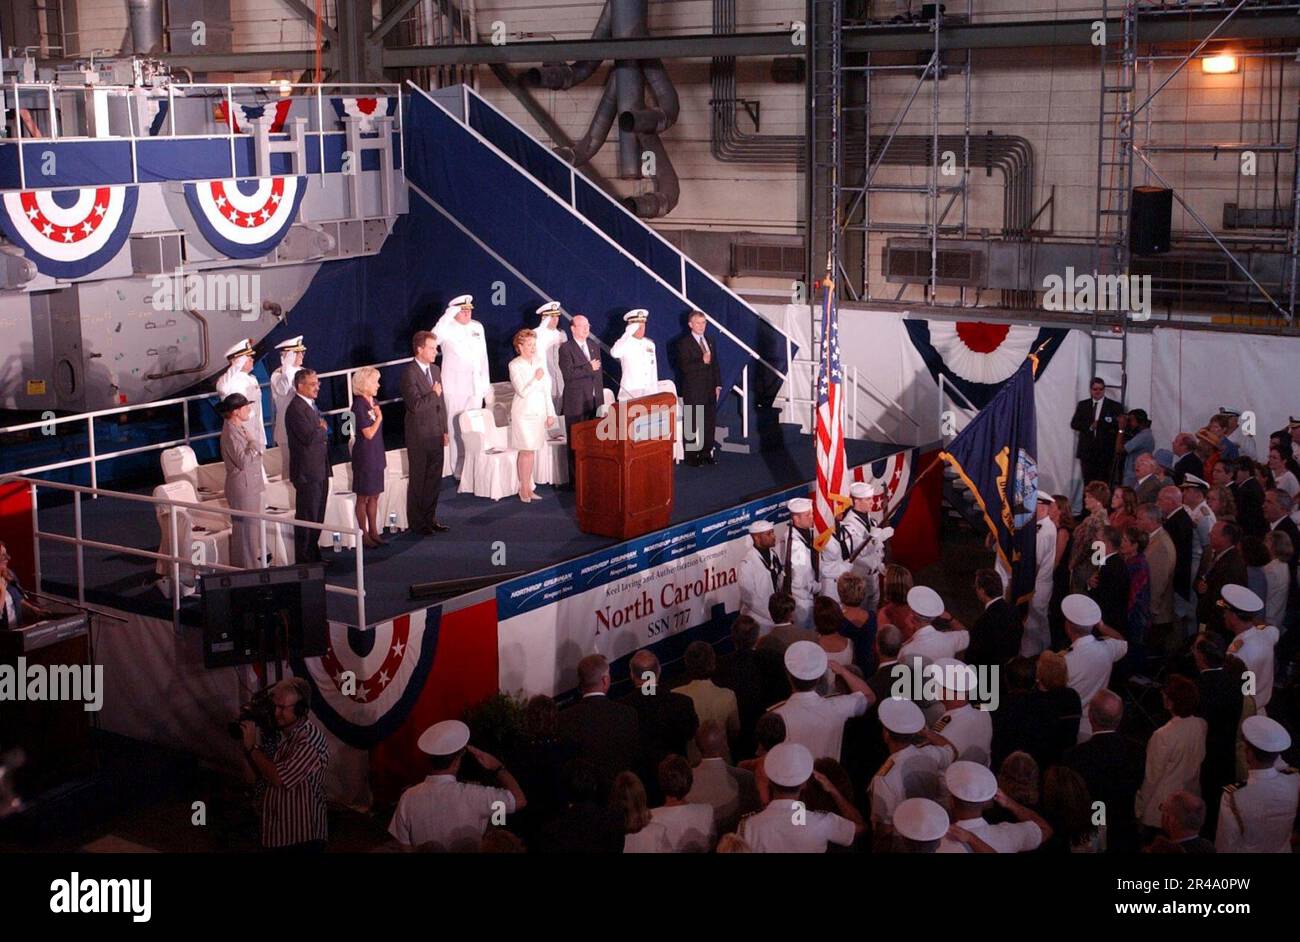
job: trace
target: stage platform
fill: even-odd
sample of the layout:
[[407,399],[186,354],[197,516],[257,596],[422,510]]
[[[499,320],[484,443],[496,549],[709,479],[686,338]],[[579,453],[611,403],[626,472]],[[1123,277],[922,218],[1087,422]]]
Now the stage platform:
[[[573,493],[540,486],[541,501],[525,505],[512,497],[495,502],[455,492],[456,480],[444,477],[438,516],[452,531],[422,538],[412,533],[397,534],[386,547],[365,551],[366,621],[372,625],[439,604],[438,600],[411,601],[407,588],[417,582],[533,572],[613,546],[618,540],[582,533],[576,526]],[[787,430],[776,446],[751,454],[719,453],[716,465],[698,468],[676,465],[674,526],[808,482],[816,477],[812,437]],[[170,621],[171,601],[156,588],[152,560],[89,548],[85,551],[86,602]],[[85,537],[156,551],[160,537],[156,521],[139,503],[104,498],[82,502]],[[71,545],[42,540],[42,568],[44,591],[76,598],[76,563]],[[903,445],[850,440],[847,444],[849,468],[907,450]],[[326,553],[328,582],[355,588],[355,554],[345,549]],[[40,525],[44,531],[69,535],[75,530],[71,503],[41,508]],[[343,624],[356,625],[356,607],[353,598],[333,592],[328,597],[329,618]],[[197,599],[182,600],[181,622],[196,626],[201,622]]]

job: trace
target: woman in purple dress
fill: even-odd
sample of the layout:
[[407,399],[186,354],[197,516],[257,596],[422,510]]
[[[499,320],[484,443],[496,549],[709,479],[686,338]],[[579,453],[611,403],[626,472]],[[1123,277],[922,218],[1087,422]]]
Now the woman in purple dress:
[[355,372],[352,379],[353,399],[352,403],[353,441],[351,454],[353,491],[356,496],[356,517],[358,526],[363,532],[363,542],[366,547],[373,548],[386,544],[377,520],[379,499],[384,489],[386,469],[386,457],[381,426],[383,419],[381,408],[377,401],[380,376],[377,369],[366,367]]

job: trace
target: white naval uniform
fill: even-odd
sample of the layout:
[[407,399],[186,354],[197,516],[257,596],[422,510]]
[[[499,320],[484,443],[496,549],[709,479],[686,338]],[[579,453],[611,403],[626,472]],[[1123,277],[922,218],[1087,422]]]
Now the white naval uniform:
[[779,547],[775,546],[768,550],[772,568],[763,560],[762,552],[751,543],[740,566],[740,613],[751,616],[759,625],[760,636],[764,636],[770,632],[774,624],[769,613],[769,603],[771,595],[780,590],[782,565],[779,553]]
[[402,844],[413,847],[432,842],[443,852],[476,851],[491,819],[495,804],[499,801],[506,814],[513,814],[516,807],[514,795],[509,790],[459,782],[451,774],[430,774],[424,781],[405,790],[402,794],[388,830],[391,835]]
[[943,801],[942,774],[954,760],[953,749],[935,744],[927,744],[922,746],[909,745],[891,755],[872,779],[869,788],[871,821],[876,825],[892,825],[893,815],[898,805],[906,799],[918,797]]
[[[813,568],[814,552],[802,533],[796,531],[791,541],[790,566],[793,574],[791,580],[791,590],[796,606],[793,621],[796,626],[812,630],[813,624],[812,616],[815,596],[820,593],[820,582]],[[785,544],[777,543],[783,549]]]
[[1128,641],[1108,637],[1099,639],[1092,635],[1086,635],[1073,642],[1064,655],[1067,668],[1067,685],[1078,693],[1082,706],[1082,715],[1079,726],[1077,741],[1081,743],[1090,738],[1092,733],[1088,716],[1088,703],[1094,695],[1108,685],[1113,665],[1128,653]]
[[536,356],[544,362],[551,382],[552,396],[558,415],[562,410],[563,377],[559,368],[558,357],[559,348],[567,341],[568,337],[562,329],[539,326],[536,330]]
[[906,644],[902,646],[899,655],[900,662],[910,657],[921,656],[932,660],[940,658],[955,658],[969,647],[970,634],[968,630],[940,631],[930,623],[916,630]]
[[[1037,824],[1031,821],[990,824],[984,817],[953,822],[982,840],[998,853],[1021,853],[1035,850],[1042,844],[1043,836]],[[946,837],[941,840],[937,853],[973,853],[970,847]]]
[[1050,647],[1050,630],[1048,618],[1048,609],[1053,590],[1055,561],[1057,542],[1057,528],[1050,518],[1044,518],[1036,523],[1037,528],[1035,540],[1036,564],[1034,590],[1027,614],[1020,652],[1022,656],[1033,657]]
[[847,719],[865,714],[868,704],[865,694],[857,691],[841,696],[823,697],[815,691],[794,692],[786,701],[770,708],[770,712],[780,714],[786,726],[785,742],[801,744],[806,747],[814,759],[831,758],[840,761],[844,726]]
[[1264,713],[1273,693],[1274,671],[1274,649],[1280,637],[1280,630],[1273,626],[1262,625],[1246,629],[1229,644],[1228,653],[1236,655],[1253,674],[1255,683],[1254,699],[1258,713]]
[[742,817],[736,833],[754,853],[824,853],[829,843],[845,846],[852,845],[856,831],[853,822],[837,814],[809,811],[802,803],[792,799],[777,798],[772,800],[762,811]]
[[869,612],[878,609],[880,592],[880,577],[885,565],[885,541],[879,538],[879,529],[884,525],[868,512],[865,518],[855,510],[850,509],[844,519],[844,524],[852,539],[851,554],[866,539],[870,541],[866,549],[862,550],[852,564],[851,571],[866,581],[866,594],[863,605]]
[[1295,823],[1300,792],[1300,776],[1295,769],[1270,768],[1250,771],[1246,782],[1227,786],[1221,798],[1215,845],[1218,853],[1291,853],[1290,840]]
[[449,469],[458,479],[462,472],[464,447],[458,420],[461,413],[468,410],[482,408],[486,398],[491,392],[485,336],[483,325],[473,320],[463,325],[455,319],[455,311],[447,311],[433,327],[442,351],[441,379],[450,435],[449,444]]
[[270,385],[275,412],[273,438],[275,445],[285,450],[283,460],[287,463],[288,438],[285,432],[285,417],[287,409],[296,394],[293,382],[295,375],[304,367],[300,366],[282,365],[271,374]]
[[[1210,508],[1207,501],[1203,501],[1194,509],[1189,509],[1189,514],[1194,525],[1191,562],[1191,573],[1193,585],[1200,574],[1200,566],[1202,558],[1209,549],[1210,533],[1216,521],[1216,516]],[[1193,599],[1195,598],[1195,591],[1193,587]]]
[[952,743],[958,752],[958,759],[973,762],[989,768],[991,760],[991,745],[993,729],[991,712],[984,711],[968,703],[947,711],[932,727],[934,731]]
[[244,395],[252,405],[248,420],[244,423],[251,439],[265,448],[266,441],[263,420],[261,391],[255,376],[239,368],[238,364],[242,357],[237,357],[230,366],[216,381],[216,390],[222,399],[237,392]]
[[611,349],[611,353],[621,363],[621,375],[618,400],[626,400],[659,393],[656,352],[654,343],[648,336],[638,339],[634,335],[640,324],[627,324],[628,328]]

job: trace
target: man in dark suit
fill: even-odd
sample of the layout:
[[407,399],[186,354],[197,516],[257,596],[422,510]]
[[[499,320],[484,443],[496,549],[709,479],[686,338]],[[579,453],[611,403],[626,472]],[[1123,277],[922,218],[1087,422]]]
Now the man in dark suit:
[[687,463],[694,466],[716,463],[713,453],[715,442],[717,405],[721,392],[721,377],[715,347],[705,336],[707,318],[703,312],[695,311],[688,318],[689,332],[676,343],[677,364],[682,376],[681,395],[684,407],[688,409],[690,417],[685,424],[685,446]]
[[1172,579],[1175,595],[1185,601],[1176,604],[1176,622],[1181,618],[1177,610],[1179,604],[1190,605],[1193,599],[1191,563],[1195,526],[1183,503],[1180,489],[1174,484],[1161,489],[1157,499],[1157,505],[1164,515],[1163,527],[1170,537],[1175,549],[1175,562]]
[[1094,377],[1090,384],[1090,398],[1078,402],[1070,427],[1079,433],[1076,454],[1080,462],[1085,485],[1094,480],[1110,484],[1116,456],[1116,444],[1119,432],[1119,420],[1124,411],[1120,403],[1105,396],[1105,383],[1100,377]]
[[[1207,633],[1196,635],[1191,652],[1195,670],[1194,678],[1199,692],[1197,715],[1206,720],[1207,726],[1205,756],[1202,763],[1200,781],[1203,796],[1219,796],[1224,786],[1235,781],[1237,732],[1243,705],[1243,693],[1240,672],[1226,668],[1226,643],[1223,637]],[[1215,835],[1219,801],[1211,801],[1208,805],[1206,822],[1200,833],[1207,835]]]
[[400,394],[406,406],[404,437],[409,466],[407,501],[408,526],[423,536],[450,529],[436,520],[436,511],[443,472],[444,448],[448,441],[447,413],[439,368],[433,363],[438,347],[436,336],[430,331],[418,331],[412,339],[413,360],[403,371],[400,381]]
[[[1263,488],[1253,473],[1253,462],[1247,457],[1241,457],[1233,461],[1225,463],[1232,482],[1228,485],[1236,504],[1238,513],[1238,521],[1247,535],[1262,536],[1268,532],[1268,526],[1263,511],[1265,496]],[[1222,459],[1216,467],[1224,465]]]
[[753,732],[759,718],[771,703],[765,700],[766,684],[764,669],[756,650],[760,629],[755,619],[747,615],[739,615],[733,623],[730,632],[734,650],[718,658],[718,663],[714,678],[715,683],[736,693],[741,729],[736,747],[738,756],[753,755],[754,745]]
[[1117,528],[1106,526],[1101,532],[1106,554],[1098,572],[1090,579],[1088,595],[1101,607],[1103,622],[1127,638],[1129,582],[1127,567],[1118,552],[1121,535]]
[[975,593],[983,609],[971,628],[970,644],[964,659],[969,665],[1002,666],[1019,654],[1023,628],[1016,612],[1004,597],[1001,579],[993,569],[980,569],[975,574]]
[[595,418],[597,411],[603,400],[601,362],[595,339],[590,337],[590,322],[582,313],[572,317],[571,328],[572,337],[561,345],[557,353],[559,367],[564,383],[562,407],[568,441],[569,487],[576,486],[572,429],[575,424]]
[[1206,804],[1201,798],[1181,789],[1167,796],[1161,804],[1161,831],[1145,849],[1145,853],[1198,854],[1217,852],[1213,842],[1201,836],[1206,816]]
[[1294,583],[1298,559],[1300,561],[1300,530],[1290,516],[1293,505],[1291,497],[1284,491],[1274,488],[1266,493],[1262,511],[1269,532],[1278,531],[1285,533],[1292,540],[1293,554],[1289,563],[1292,579]]
[[621,772],[637,770],[641,742],[637,714],[630,706],[610,700],[607,695],[611,682],[608,661],[603,655],[593,654],[582,658],[577,667],[581,699],[560,712],[557,726],[560,737],[576,744],[579,757],[589,760],[595,767],[602,795],[607,795],[615,777]]
[[[315,404],[321,381],[314,370],[304,368],[294,375],[295,396],[285,411],[285,428],[288,441],[290,480],[295,489],[296,501],[295,515],[298,519],[323,523],[329,488],[331,472],[328,456],[327,425]],[[322,561],[319,545],[320,530],[295,526],[295,560],[299,563]]]
[[1079,773],[1085,779],[1092,802],[1104,802],[1107,818],[1107,852],[1133,853],[1138,849],[1135,798],[1144,778],[1145,766],[1145,752],[1144,747],[1118,732],[1123,714],[1123,702],[1117,694],[1103,687],[1086,706],[1093,733],[1089,739],[1065,752],[1061,762]]
[[1198,594],[1197,617],[1198,623],[1206,625],[1207,630],[1221,634],[1225,632],[1222,610],[1218,604],[1223,586],[1230,584],[1246,585],[1247,571],[1245,561],[1238,547],[1242,534],[1240,526],[1229,520],[1220,520],[1215,523],[1210,532],[1209,550],[1202,563],[1202,573],[1196,584]]
[[661,683],[661,668],[657,656],[647,648],[634,653],[628,663],[634,690],[619,702],[631,707],[636,714],[640,738],[640,762],[636,770],[642,779],[652,804],[659,804],[663,797],[659,792],[657,771],[660,763],[667,755],[687,756],[689,742],[693,739],[699,724],[693,701],[689,697],[666,689]]
[[1195,452],[1197,441],[1196,436],[1190,433],[1183,432],[1176,435],[1172,441],[1171,448],[1175,458],[1171,473],[1174,483],[1181,487],[1186,476],[1190,474],[1204,478],[1204,464]]
[[549,820],[540,823],[534,845],[528,849],[542,853],[572,854],[577,853],[622,854],[625,835],[623,815],[609,806],[601,789],[598,771],[590,761],[578,757],[569,765],[566,783],[568,806]]

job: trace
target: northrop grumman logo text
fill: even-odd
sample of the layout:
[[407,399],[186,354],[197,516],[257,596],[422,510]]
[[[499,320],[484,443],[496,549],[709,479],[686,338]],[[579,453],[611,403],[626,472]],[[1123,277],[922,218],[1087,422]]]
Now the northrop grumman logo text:
[[891,681],[890,696],[896,699],[933,702],[962,699],[984,711],[994,711],[999,703],[999,667],[995,665],[970,665],[958,663],[943,665],[914,657],[893,665],[890,673]]
[[84,701],[84,711],[97,712],[102,708],[103,688],[103,665],[54,665],[28,664],[26,658],[19,656],[16,665],[0,664],[0,701]]
[[1076,273],[1073,267],[1066,267],[1064,276],[1053,274],[1047,276],[1043,282],[1044,295],[1043,308],[1052,311],[1129,313],[1133,320],[1143,321],[1151,317],[1151,277],[1147,275],[1100,275],[1094,272]]
[[52,913],[129,913],[136,923],[148,922],[151,917],[151,879],[82,879],[75,870],[67,880],[61,879],[52,881],[50,907]]

